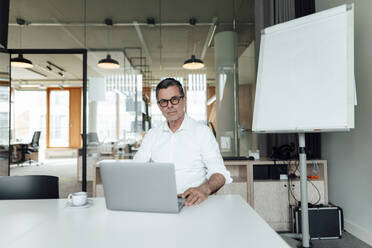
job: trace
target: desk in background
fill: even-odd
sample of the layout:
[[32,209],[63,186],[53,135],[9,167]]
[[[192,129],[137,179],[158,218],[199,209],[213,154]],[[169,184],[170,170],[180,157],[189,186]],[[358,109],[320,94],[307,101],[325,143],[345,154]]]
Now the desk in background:
[[[287,164],[287,161],[255,160],[230,160],[224,162],[226,167],[230,172],[233,179],[233,183],[223,186],[217,193],[217,195],[238,194],[245,200],[277,231],[291,231],[291,221],[289,205],[295,205],[295,200],[294,195],[296,199],[300,199],[300,184],[299,179],[292,179],[290,186],[288,180],[254,180],[254,166],[274,165]],[[320,194],[320,203],[324,204],[328,204],[327,160],[317,160],[311,161],[307,161],[308,175],[312,174],[311,169],[314,161],[319,165],[319,179],[311,180],[312,184],[308,183],[308,197],[310,204],[319,198],[318,191],[313,187],[316,186]],[[93,197],[100,197],[104,196],[103,186],[102,184],[99,165],[96,163],[93,167]],[[296,169],[293,161],[291,161],[290,172]],[[289,185],[293,191],[293,195],[288,196],[288,189]]]
[[25,158],[26,151],[29,145],[29,143],[21,142],[11,142],[10,146],[11,156],[11,163],[22,163],[26,161],[26,156]]
[[[240,194],[276,231],[291,231],[291,221],[289,205],[294,205],[296,201],[300,199],[300,185],[299,178],[291,180],[290,184],[288,180],[270,179],[254,179],[254,168],[262,166],[277,166],[284,165],[289,163],[288,171],[299,173],[296,165],[296,161],[283,161],[261,160],[226,160],[225,165],[230,172],[234,180],[232,184],[226,185],[216,194]],[[318,164],[318,174],[319,178],[311,181],[308,185],[308,195],[309,203],[315,203],[319,198],[319,203],[328,204],[328,191],[327,168],[327,160],[309,160],[306,162],[308,175],[312,175],[313,163]],[[292,189],[293,194],[289,194],[289,186],[291,191]]]
[[144,248],[152,247],[171,248],[204,248],[208,247],[219,248],[234,247],[289,248],[285,241],[246,203],[238,195],[227,195],[223,196],[212,196],[198,206],[184,207],[179,214],[150,213],[119,211],[111,211],[106,209],[104,198],[93,198],[93,206],[85,209],[71,209],[66,206],[66,199],[40,200],[0,200],[0,247],[25,248],[58,248],[75,247],[104,248],[119,247]]
[[[114,159],[120,155],[114,150],[107,151],[102,152],[102,150],[100,146],[88,146],[87,149],[87,181],[94,181],[95,179],[95,165],[99,162],[103,160],[112,159]],[[77,167],[77,177],[78,181],[82,181],[82,148],[78,148]],[[125,159],[129,159],[133,158],[134,155],[137,150],[135,148],[131,148],[131,146],[128,146],[130,149],[126,151],[121,155],[123,155]],[[94,187],[92,191],[95,191]]]
[[7,148],[0,149],[0,176],[8,176],[9,172],[8,158],[9,152],[8,148],[6,147]]
[[[113,159],[114,157],[115,156],[111,153],[101,153],[100,150],[99,146],[95,146],[97,147],[87,147],[87,181],[94,181],[94,168],[95,164],[102,160],[109,159]],[[78,148],[77,167],[77,179],[78,181],[82,181],[82,148]]]

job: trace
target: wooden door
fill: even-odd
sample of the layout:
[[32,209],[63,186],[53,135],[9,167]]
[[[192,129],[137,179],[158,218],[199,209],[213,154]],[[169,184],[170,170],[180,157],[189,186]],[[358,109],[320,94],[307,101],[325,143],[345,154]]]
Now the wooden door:
[[82,142],[81,135],[81,95],[82,91],[81,88],[74,88],[70,89],[70,127],[69,132],[70,142],[70,146],[71,148],[75,148],[80,147]]

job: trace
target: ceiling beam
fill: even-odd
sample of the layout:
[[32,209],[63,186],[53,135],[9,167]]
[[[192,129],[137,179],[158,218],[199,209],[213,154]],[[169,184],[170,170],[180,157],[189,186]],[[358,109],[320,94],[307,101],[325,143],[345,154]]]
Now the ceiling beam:
[[49,78],[45,79],[12,79],[12,82],[26,82],[30,84],[40,84],[40,82],[55,82],[53,83],[62,82],[66,82],[64,83],[73,82],[80,82],[80,83],[84,80],[81,78],[63,78],[65,79],[59,78]]
[[152,59],[148,49],[148,47],[145,41],[140,27],[137,21],[133,21],[134,26],[135,28],[140,41],[143,49],[147,55],[148,57],[149,64],[152,64]]
[[[100,23],[94,23],[74,22],[29,22],[24,26],[45,27],[99,27],[105,27],[108,25],[107,24],[99,22]],[[141,22],[137,22],[137,24],[134,24],[134,22],[130,22],[126,23],[122,22],[124,23],[113,23],[112,27],[127,27],[125,26],[131,27],[136,25],[141,26],[149,26],[149,24],[145,22],[139,23]],[[164,23],[156,23],[155,26],[163,26],[161,27],[170,26],[190,26],[190,22],[183,22],[177,23],[166,22]],[[214,24],[213,22],[209,23],[209,22],[198,22],[194,25],[197,26],[210,26]],[[254,23],[252,22],[239,22],[239,25],[254,25]],[[225,22],[223,23],[219,23],[219,25],[232,25],[231,22]],[[13,22],[8,24],[10,25],[8,26],[18,26],[19,28],[19,24]]]
[[211,43],[217,27],[217,17],[214,17],[212,20],[212,24],[209,29],[208,32],[203,48],[200,58],[202,61],[204,58],[207,50],[211,45]]
[[[86,40],[85,42],[86,37],[84,35],[84,42],[80,41],[71,31],[64,26],[60,26],[61,29],[73,40],[81,47],[84,48],[86,48]],[[94,54],[88,58],[87,65],[89,67],[99,75],[103,76],[103,74],[98,70],[97,65],[99,58],[97,57]],[[60,24],[60,22],[55,18],[51,18],[53,19],[55,24]],[[79,60],[83,61],[83,56],[75,55]],[[93,61],[94,59],[94,63]]]

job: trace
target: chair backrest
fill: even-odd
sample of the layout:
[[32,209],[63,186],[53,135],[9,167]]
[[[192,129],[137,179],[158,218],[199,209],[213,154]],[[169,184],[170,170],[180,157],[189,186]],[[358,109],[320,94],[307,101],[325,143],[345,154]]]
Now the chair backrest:
[[0,176],[0,200],[13,199],[54,199],[59,198],[59,190],[58,177],[53,176],[39,175],[29,175],[25,176]]
[[87,144],[90,145],[98,145],[99,143],[98,134],[95,132],[91,132],[87,133]]
[[32,138],[31,145],[33,147],[39,147],[39,143],[41,132],[42,131],[35,131]]

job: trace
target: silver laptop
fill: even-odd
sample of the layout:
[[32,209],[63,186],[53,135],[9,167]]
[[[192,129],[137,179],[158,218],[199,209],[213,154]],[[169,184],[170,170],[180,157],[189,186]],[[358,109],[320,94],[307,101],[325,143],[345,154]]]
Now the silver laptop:
[[185,200],[177,197],[175,173],[174,165],[165,163],[146,163],[123,161],[113,161],[104,161],[100,162],[100,169],[106,203],[106,207],[111,210],[139,211],[146,212],[178,213],[183,207]]

